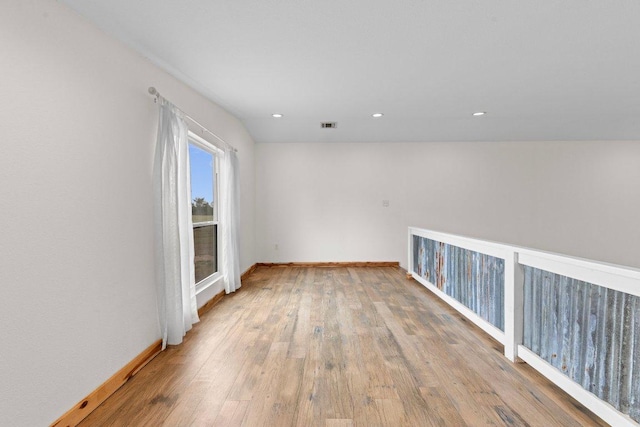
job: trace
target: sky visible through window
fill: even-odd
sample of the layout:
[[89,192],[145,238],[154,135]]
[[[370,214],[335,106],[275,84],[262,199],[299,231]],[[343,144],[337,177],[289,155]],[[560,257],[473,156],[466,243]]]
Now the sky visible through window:
[[193,145],[189,144],[190,167],[191,175],[191,195],[192,201],[197,198],[204,198],[208,204],[213,201],[214,194],[213,159],[212,154]]

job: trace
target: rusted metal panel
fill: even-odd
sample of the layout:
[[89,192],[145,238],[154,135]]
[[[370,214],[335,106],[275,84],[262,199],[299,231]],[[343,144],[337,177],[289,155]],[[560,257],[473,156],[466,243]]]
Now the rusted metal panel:
[[583,387],[640,423],[640,297],[635,296],[531,267],[525,267],[524,302],[524,345]]
[[470,309],[482,318],[504,332],[504,260],[477,252],[414,235],[413,240],[413,267],[415,273],[432,283],[446,294],[452,297]]

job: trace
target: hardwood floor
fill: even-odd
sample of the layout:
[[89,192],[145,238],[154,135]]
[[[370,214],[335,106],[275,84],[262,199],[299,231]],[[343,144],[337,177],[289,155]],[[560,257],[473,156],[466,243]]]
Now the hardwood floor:
[[511,364],[501,355],[502,347],[416,282],[406,278],[404,270],[390,267],[370,268],[349,268],[259,267],[244,283],[240,292],[226,297],[203,317],[181,346],[172,347],[162,353],[83,421],[82,426],[368,426],[596,426],[605,424],[525,364]]

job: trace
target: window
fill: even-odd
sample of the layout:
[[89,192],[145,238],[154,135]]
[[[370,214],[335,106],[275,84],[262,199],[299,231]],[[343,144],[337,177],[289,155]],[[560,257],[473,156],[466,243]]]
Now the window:
[[218,182],[217,178],[218,162],[218,150],[213,147],[201,138],[189,132],[189,150],[192,212],[194,251],[195,257],[194,262],[196,289],[199,290],[209,285],[219,277],[218,266]]

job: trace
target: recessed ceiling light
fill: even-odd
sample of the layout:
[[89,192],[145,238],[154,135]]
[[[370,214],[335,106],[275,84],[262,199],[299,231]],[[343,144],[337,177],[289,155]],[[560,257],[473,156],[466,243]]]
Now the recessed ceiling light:
[[473,116],[482,116],[486,114],[486,112],[481,111],[479,112],[475,112],[474,111]]
[[283,116],[284,115],[279,113],[276,113],[272,114],[272,117],[277,118],[282,118]]
[[383,116],[383,113],[375,113],[371,115],[373,116],[371,117],[378,118]]

